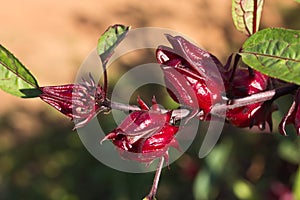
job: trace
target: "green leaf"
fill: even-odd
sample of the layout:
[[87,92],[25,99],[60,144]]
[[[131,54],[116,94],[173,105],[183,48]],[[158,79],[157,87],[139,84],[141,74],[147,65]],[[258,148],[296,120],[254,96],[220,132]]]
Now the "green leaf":
[[117,25],[110,26],[101,36],[98,41],[97,50],[99,56],[100,56],[103,66],[105,66],[112,55],[114,51],[114,50],[123,39],[124,39],[130,28],[131,27],[127,26],[116,24]]
[[300,3],[300,0],[294,0],[299,3]]
[[275,78],[288,82],[293,83],[300,85],[300,30],[293,30],[278,28],[269,28],[260,31],[248,38],[244,44],[240,53],[242,57],[243,62],[247,64],[248,66],[269,76]]
[[300,152],[299,148],[297,144],[291,141],[287,140],[285,140],[280,143],[278,147],[278,153],[280,157],[284,160],[285,160],[290,163],[296,164],[300,163]]
[[[32,74],[29,71],[15,56],[4,47],[0,44],[0,88],[6,92],[19,97],[36,97],[38,89],[38,84],[36,80]],[[30,92],[30,95],[27,95],[27,93],[21,91],[27,91],[27,89],[31,89],[36,92]]]
[[300,166],[298,166],[298,170],[295,178],[293,189],[293,191],[295,199],[300,199]]
[[253,185],[245,180],[240,179],[240,180],[235,181],[233,184],[233,189],[234,193],[238,199],[248,200],[253,199],[258,199],[254,197],[256,196],[255,195]]
[[228,160],[232,147],[232,142],[228,140],[225,140],[224,142],[214,147],[214,148],[206,158],[207,159],[205,159],[210,170],[213,174],[221,174],[223,170],[224,170]]
[[238,30],[246,34],[247,35],[251,35],[256,32],[259,28],[259,27],[264,0],[232,0],[232,17],[234,24],[237,29]]
[[202,169],[197,175],[194,182],[194,186],[193,191],[195,199],[200,200],[208,199],[210,198],[211,188],[211,179],[210,175],[208,171],[204,169]]

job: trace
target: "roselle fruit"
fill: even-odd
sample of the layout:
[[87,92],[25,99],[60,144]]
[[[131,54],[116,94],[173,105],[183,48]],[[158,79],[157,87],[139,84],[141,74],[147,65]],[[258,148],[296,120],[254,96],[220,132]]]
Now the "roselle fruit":
[[[272,131],[272,123],[271,114],[276,108],[272,102],[260,102],[240,107],[233,109],[227,110],[226,115],[226,120],[230,123],[238,127],[250,127],[257,125],[261,130],[265,129],[266,122]],[[251,70],[244,68],[238,68],[235,72],[235,76],[232,82],[226,81],[226,91],[228,99],[234,99],[246,97],[257,93],[265,91],[268,87],[269,77],[257,71]]]
[[83,83],[62,85],[58,86],[52,86],[40,87],[41,92],[40,97],[43,101],[47,103],[71,119],[75,124],[74,128],[78,128],[83,126],[87,124],[93,117],[101,111],[109,109],[107,104],[106,106],[106,100],[104,99],[102,87],[98,84],[97,86],[94,80],[90,75],[90,80],[83,80]]
[[172,125],[171,119],[172,111],[162,113],[154,97],[152,103],[152,108],[150,108],[138,97],[138,103],[140,106],[141,110],[130,113],[118,127],[108,134],[105,138],[101,140],[101,143],[106,140],[111,140],[114,145],[116,146],[122,157],[127,159],[134,160],[141,162],[150,162],[155,159],[163,156],[168,157],[168,148],[171,146],[178,148],[178,144],[175,138],[175,136],[179,128],[176,126]]
[[160,64],[163,71],[166,85],[169,93],[175,101],[193,109],[194,113],[196,112],[201,113],[200,119],[209,119],[208,115],[213,105],[222,101],[222,90],[223,87],[222,72],[225,76],[225,72],[223,67],[216,57],[204,50],[196,46],[180,36],[174,36],[167,35],[167,38],[173,47],[171,48],[164,46],[159,46],[156,52],[157,61]]
[[[217,58],[208,52],[196,46],[179,36],[173,37],[167,34],[167,38],[172,46],[172,48],[164,46],[159,46],[156,52],[157,61],[161,64],[167,89],[172,98],[177,102],[184,106],[192,108],[192,116],[196,115],[202,120],[210,120],[210,112],[213,106],[218,103],[224,103],[225,99],[230,101],[235,99],[242,98],[267,90],[269,82],[268,76],[256,71],[245,68],[239,68],[235,71],[229,70],[222,65]],[[256,125],[261,129],[265,129],[266,122],[272,130],[271,114],[277,108],[270,102],[260,102],[228,110],[226,111],[226,121],[238,127],[251,127]],[[230,78],[232,73],[234,73],[234,77]]]

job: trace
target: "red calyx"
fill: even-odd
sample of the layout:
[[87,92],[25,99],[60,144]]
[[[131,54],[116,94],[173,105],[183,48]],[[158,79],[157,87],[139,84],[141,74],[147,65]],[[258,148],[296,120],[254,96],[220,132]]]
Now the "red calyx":
[[81,127],[85,125],[98,113],[102,110],[104,110],[108,108],[101,105],[104,101],[103,92],[101,85],[96,85],[91,75],[89,81],[83,80],[83,83],[79,84],[70,84],[58,86],[53,86],[39,87],[42,93],[40,96],[41,99],[65,115],[71,118],[75,123],[75,128]]
[[167,151],[170,146],[177,147],[177,142],[174,137],[179,128],[176,126],[170,124],[172,110],[165,113],[161,112],[154,97],[152,101],[153,105],[151,109],[138,97],[138,102],[141,108],[141,111],[135,111],[129,114],[119,126],[110,133],[103,139],[100,141],[102,142],[109,139],[117,147],[120,152],[122,157],[133,160],[136,160],[140,162],[149,162],[156,158],[163,156],[167,156]]
[[186,106],[193,108],[193,110],[198,109],[203,110],[203,115],[199,118],[204,119],[208,117],[207,115],[210,111],[213,105],[221,101],[222,97],[221,93],[223,85],[223,81],[220,72],[224,71],[222,65],[214,56],[179,36],[173,37],[167,34],[167,37],[173,48],[162,46],[158,47],[156,54],[157,60],[161,65],[165,78],[165,83],[172,98],[179,103],[183,104]]
[[[230,78],[232,71],[225,69],[216,57],[196,46],[179,36],[173,37],[167,34],[167,38],[173,47],[171,48],[163,46],[158,47],[156,54],[157,60],[161,65],[164,75],[166,85],[169,93],[173,99],[182,105],[190,107],[193,111],[191,115],[193,117],[198,113],[200,120],[210,120],[210,112],[214,104],[222,102],[223,95],[221,91],[225,87],[227,99],[234,99],[246,97],[266,90],[268,86],[269,78],[261,73],[254,70],[250,72],[248,69],[238,68],[235,72],[233,80]],[[251,127],[256,125],[261,129],[265,129],[266,121],[272,131],[272,125],[271,114],[277,108],[270,102],[261,102],[233,109],[227,110],[226,119],[228,122],[238,127]],[[200,117],[199,113],[204,113]]]
[[[276,109],[272,102],[260,102],[258,103],[250,104],[250,105],[228,110],[226,114],[226,119],[232,124],[238,127],[250,127],[257,125],[261,130],[265,129],[266,121],[272,131],[272,121],[271,116],[272,112]],[[230,99],[233,98],[241,98],[246,97],[253,94],[261,92],[266,90],[268,86],[268,76],[256,71],[250,71],[247,69],[240,68],[235,72],[235,76],[232,82],[226,86],[227,90],[226,92]]]

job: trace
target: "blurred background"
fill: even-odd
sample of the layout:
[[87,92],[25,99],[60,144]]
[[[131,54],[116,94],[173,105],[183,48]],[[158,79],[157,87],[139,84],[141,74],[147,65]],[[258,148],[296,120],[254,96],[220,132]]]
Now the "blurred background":
[[[225,62],[229,54],[239,49],[247,37],[235,30],[231,17],[231,1],[219,0],[162,1],[152,0],[151,2],[134,0],[97,1],[93,0],[79,1],[35,0],[19,1],[15,0],[1,1],[0,43],[11,51],[37,78],[40,86],[72,83],[79,67],[89,53],[95,48],[99,37],[109,25],[120,23],[137,28],[149,26],[167,28],[183,33]],[[141,199],[149,192],[154,174],[130,174],[117,171],[105,166],[89,154],[81,142],[69,119],[38,99],[21,99],[0,91],[1,98],[0,111],[0,199],[61,199],[65,200],[96,199],[118,200]],[[226,125],[216,147],[206,158],[200,160],[197,156],[199,149],[199,140],[195,140],[187,152],[168,169],[164,168],[158,191],[158,199],[169,199],[292,199],[291,195],[300,198],[300,138],[297,138],[293,127],[288,127],[289,137],[278,135],[277,126],[292,101],[291,97],[285,97],[277,100],[280,110],[273,114],[274,124],[274,133],[262,132],[256,129],[239,129]],[[292,0],[266,0],[263,11],[261,27],[282,27],[300,30],[300,5]],[[140,61],[131,61],[124,58],[123,63],[127,67],[133,66]],[[139,60],[154,59],[146,55]],[[110,78],[114,80],[114,74],[110,72]],[[150,87],[142,91],[153,91]],[[201,140],[201,129],[198,134]]]

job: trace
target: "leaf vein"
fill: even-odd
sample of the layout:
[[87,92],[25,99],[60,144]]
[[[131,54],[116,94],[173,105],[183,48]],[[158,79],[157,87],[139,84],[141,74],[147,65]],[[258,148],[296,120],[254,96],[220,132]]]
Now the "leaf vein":
[[278,59],[287,61],[298,62],[300,63],[300,60],[299,60],[292,58],[282,57],[274,55],[260,53],[254,52],[246,52],[244,51],[243,53],[252,55],[266,57]]
[[[2,61],[0,59],[0,65],[1,65],[8,70],[14,74],[15,74],[25,82],[34,87],[35,89],[36,87],[36,85],[35,85],[29,81],[27,80],[22,76],[20,76],[18,72],[13,70],[14,69],[12,69]],[[15,62],[14,63],[14,67],[16,67]]]

